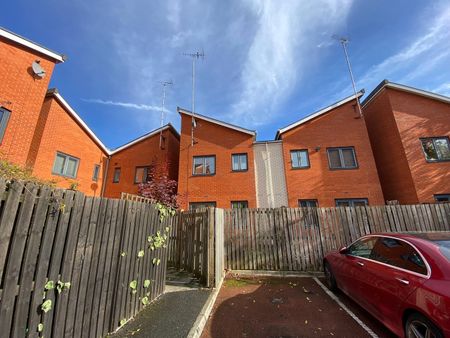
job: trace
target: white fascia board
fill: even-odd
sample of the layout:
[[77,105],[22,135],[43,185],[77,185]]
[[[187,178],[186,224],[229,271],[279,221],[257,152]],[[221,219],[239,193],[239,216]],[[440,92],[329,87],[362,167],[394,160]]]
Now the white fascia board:
[[0,36],[1,36],[7,39],[15,42],[21,45],[29,48],[36,51],[48,56],[55,60],[59,62],[64,62],[65,60],[65,56],[56,53],[27,39],[24,38],[0,27]]
[[100,147],[106,154],[110,155],[111,153],[110,151],[101,141],[87,125],[79,116],[75,111],[64,99],[59,93],[53,93],[53,94],[62,105],[82,127],[86,132]]
[[196,113],[194,115],[193,113],[187,110],[181,109],[183,108],[177,108],[178,112],[186,115],[193,116],[196,118],[200,119],[231,129],[244,133],[254,136],[256,135],[256,131],[243,128],[221,121]]
[[429,98],[437,100],[442,102],[449,103],[450,103],[450,97],[427,91],[408,86],[390,82],[387,82],[381,87],[373,94],[371,96],[364,104],[363,107],[365,107],[385,88],[391,88],[410,93]]
[[357,98],[361,97],[364,93],[360,91],[355,95],[353,95],[335,103],[310,115],[296,122],[278,130],[277,135],[278,138],[281,134],[309,121],[330,111]]
[[155,135],[156,135],[162,131],[166,130],[166,129],[170,128],[170,124],[168,124],[155,130],[138,138],[115,149],[110,152],[111,156],[112,155],[125,149],[133,145],[142,141]]

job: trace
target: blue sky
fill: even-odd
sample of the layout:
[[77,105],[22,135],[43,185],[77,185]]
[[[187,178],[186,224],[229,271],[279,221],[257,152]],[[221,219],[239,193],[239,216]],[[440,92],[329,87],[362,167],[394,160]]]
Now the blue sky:
[[191,60],[182,54],[203,49],[207,57],[197,64],[196,112],[258,131],[258,140],[274,139],[276,130],[353,93],[341,47],[331,36],[335,34],[350,37],[349,52],[358,89],[364,88],[367,94],[383,79],[450,95],[450,1],[374,0],[370,1],[334,0],[201,1],[191,0],[177,1],[116,0],[70,1],[50,0],[32,1],[16,0],[3,3],[0,25],[47,47],[68,55],[68,61],[55,67],[51,82],[108,147],[115,148],[159,126],[162,91],[161,81],[172,80],[174,84],[167,92],[166,107],[168,111],[166,119],[179,130],[180,118],[176,111],[176,106],[191,109]]

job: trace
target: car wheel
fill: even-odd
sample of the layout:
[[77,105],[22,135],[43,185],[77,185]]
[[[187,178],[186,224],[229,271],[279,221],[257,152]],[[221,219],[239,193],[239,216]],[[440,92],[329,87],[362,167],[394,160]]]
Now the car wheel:
[[443,338],[443,336],[439,329],[429,320],[424,316],[418,313],[414,313],[408,317],[405,327],[405,338]]
[[333,274],[329,263],[325,261],[324,266],[324,271],[326,282],[327,285],[330,290],[335,291],[337,290],[337,284],[335,278]]

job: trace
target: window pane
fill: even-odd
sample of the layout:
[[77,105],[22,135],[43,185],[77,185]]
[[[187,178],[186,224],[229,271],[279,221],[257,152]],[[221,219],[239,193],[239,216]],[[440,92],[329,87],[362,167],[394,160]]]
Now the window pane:
[[370,239],[366,239],[360,240],[354,243],[348,248],[347,253],[350,255],[356,256],[358,257],[369,258],[376,242],[376,238],[368,238]]
[[444,138],[434,139],[434,143],[437,155],[440,160],[450,160],[450,151],[449,146],[448,139]]
[[356,207],[366,206],[367,205],[367,201],[365,200],[354,200],[353,202],[353,206]]
[[237,209],[248,208],[248,201],[232,201],[231,203],[232,209]]
[[370,258],[386,264],[392,265],[401,268],[423,274],[427,274],[427,272],[425,264],[418,253],[416,252],[414,248],[407,243],[393,238],[383,237],[378,239],[373,250]]
[[114,183],[118,183],[120,179],[120,168],[115,168],[114,173],[113,181]]
[[329,149],[328,152],[330,168],[340,168],[342,167],[340,159],[339,150],[337,149]]
[[77,171],[78,160],[73,158],[69,158],[67,164],[67,168],[65,173],[67,176],[76,177]]
[[141,167],[142,168],[136,168],[135,172],[135,176],[134,181],[136,183],[140,183],[144,182],[144,180],[145,168]]
[[53,168],[53,172],[60,174],[64,174],[63,173],[65,162],[65,156],[58,154],[57,153],[55,160]]
[[239,156],[237,155],[232,155],[232,170],[236,171],[239,170],[240,170],[239,163]]
[[317,201],[315,200],[299,200],[299,206],[302,207],[317,207]]
[[194,158],[194,175],[201,175],[203,174],[203,170],[204,166],[203,164],[204,158],[198,157],[196,158]]
[[300,166],[303,167],[308,167],[309,165],[308,156],[307,151],[302,151],[304,150],[300,151],[299,150]]
[[216,202],[191,202],[193,203],[189,203],[189,209],[192,210],[201,209],[211,207],[216,207]]
[[205,174],[214,174],[215,172],[215,158],[213,157],[206,157],[205,160]]
[[295,151],[291,151],[291,164],[293,168],[298,168],[299,166],[299,160],[297,154],[297,152]]
[[342,153],[344,162],[344,167],[347,168],[351,168],[356,167],[356,162],[353,149],[342,149]]
[[239,156],[240,160],[240,170],[247,170],[247,155],[245,154],[243,154]]
[[93,181],[97,181],[98,179],[100,168],[100,166],[99,165],[95,165],[94,168],[93,177]]
[[438,158],[432,139],[426,139],[422,140],[422,145],[425,156],[427,160],[438,160]]
[[447,195],[445,194],[443,195],[436,195],[434,196],[436,201],[437,202],[441,202],[439,203],[446,202],[450,202],[450,194]]

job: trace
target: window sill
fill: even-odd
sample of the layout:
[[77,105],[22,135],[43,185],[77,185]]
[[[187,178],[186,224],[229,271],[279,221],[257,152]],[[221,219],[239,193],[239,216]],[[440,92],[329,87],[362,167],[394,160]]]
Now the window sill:
[[329,168],[330,171],[334,171],[345,170],[355,170],[359,169],[359,166],[355,167],[349,168]]
[[291,167],[291,170],[302,170],[309,169],[312,167],[310,166],[306,166],[304,167]]
[[58,173],[52,172],[52,175],[58,176],[70,179],[75,179],[78,177],[76,176],[71,176]]

